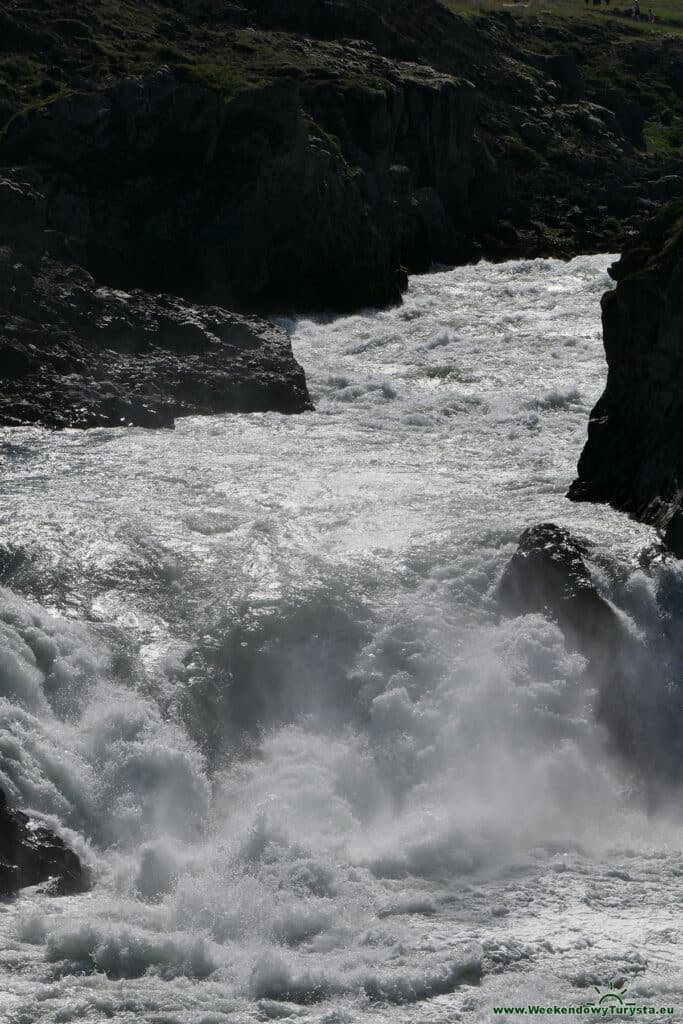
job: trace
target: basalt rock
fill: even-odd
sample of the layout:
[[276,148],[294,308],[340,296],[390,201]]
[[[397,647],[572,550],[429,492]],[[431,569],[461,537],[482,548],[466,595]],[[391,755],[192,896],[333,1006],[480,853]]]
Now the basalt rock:
[[57,232],[44,230],[44,197],[29,183],[0,179],[0,231],[11,244],[0,247],[0,425],[39,424],[55,428],[136,425],[147,427],[172,427],[175,416],[219,412],[276,411],[295,414],[310,407],[303,370],[295,361],[285,331],[255,317],[241,317],[217,307],[193,306],[173,296],[100,287],[88,272],[68,261],[72,253],[67,239]]
[[588,440],[578,464],[578,477],[568,493],[572,500],[606,502],[640,520],[661,527],[665,532],[665,539],[677,555],[683,555],[683,532],[681,528],[681,494],[683,490],[683,442],[680,426],[683,415],[683,200],[667,206],[626,248],[619,262],[609,270],[618,286],[602,297],[603,334],[608,370],[606,388],[591,414],[588,427]]
[[[111,287],[168,293],[241,311],[341,310],[398,303],[410,272],[479,258],[574,254],[614,247],[614,216],[628,229],[662,198],[647,191],[647,182],[680,173],[673,125],[668,155],[643,153],[643,123],[665,115],[663,68],[675,67],[682,46],[643,41],[649,60],[634,96],[624,96],[622,67],[629,52],[602,18],[564,35],[540,17],[518,18],[505,10],[474,18],[459,17],[437,0],[242,0],[238,3],[158,1],[142,22],[107,5],[94,8],[82,0],[42,0],[39,12],[9,0],[0,25],[7,58],[0,68],[0,161],[4,167],[22,166],[22,179],[44,197],[44,229],[66,240],[68,258]],[[583,210],[580,226],[565,215],[577,205]],[[604,62],[616,68],[605,87]]]
[[548,614],[555,620],[573,645],[589,657],[615,648],[623,638],[621,626],[613,609],[597,590],[586,564],[587,546],[572,536],[570,532],[552,523],[544,523],[529,528],[522,533],[517,550],[505,570],[499,586],[500,601],[507,614],[516,615],[534,613]]
[[24,887],[45,883],[45,890],[53,895],[69,895],[86,891],[90,888],[89,873],[75,853],[67,847],[61,838],[45,826],[34,821],[22,812],[8,809],[4,792],[0,789],[0,896],[12,895]]
[[[164,290],[234,309],[354,308],[363,305],[383,306],[399,302],[407,281],[402,265],[413,265],[414,238],[423,224],[419,189],[436,189],[442,226],[427,239],[429,259],[453,260],[464,252],[463,234],[453,228],[454,212],[465,204],[474,171],[472,153],[475,118],[475,90],[469,83],[414,65],[398,67],[359,46],[353,54],[355,74],[376,77],[375,88],[348,82],[298,83],[287,76],[228,99],[165,68],[115,85],[100,94],[73,96],[11,122],[1,146],[47,198],[48,226],[68,238],[76,258],[100,280],[124,289]],[[329,45],[333,77],[350,74],[352,66],[342,47]],[[397,182],[391,168],[399,163],[410,169],[407,190]]]

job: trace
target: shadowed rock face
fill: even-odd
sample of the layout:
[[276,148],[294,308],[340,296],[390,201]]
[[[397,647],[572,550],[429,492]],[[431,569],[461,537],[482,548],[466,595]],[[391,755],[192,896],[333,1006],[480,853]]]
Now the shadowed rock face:
[[8,809],[4,792],[0,789],[0,896],[12,895],[21,888],[47,882],[47,891],[54,895],[69,895],[87,890],[90,886],[89,875],[77,855],[64,844],[63,840],[46,827],[35,822],[22,812]]
[[[335,46],[331,58],[338,77],[355,55],[356,73],[379,77],[383,89],[319,84],[314,89],[284,78],[226,100],[213,90],[180,79],[167,68],[114,85],[100,94],[71,97],[9,125],[2,147],[45,196],[50,226],[67,236],[79,262],[110,285],[168,291],[236,309],[343,309],[399,303],[407,278],[401,262],[424,269],[432,259],[451,260],[474,253],[453,225],[453,215],[466,201],[472,174],[475,89],[469,84],[414,65],[399,68],[362,48],[350,56]],[[433,201],[430,210],[417,192],[422,188]]]
[[262,320],[237,316],[217,307],[195,307],[171,296],[98,287],[91,275],[69,261],[69,246],[61,234],[44,229],[45,197],[29,184],[0,178],[0,232],[5,245],[0,247],[0,426],[36,423],[55,428],[136,425],[147,427],[170,427],[178,415],[223,412],[277,411],[293,414],[311,408],[303,371],[294,359],[286,332]]
[[618,286],[602,298],[603,333],[608,369],[606,388],[591,414],[588,429],[588,440],[578,464],[578,477],[568,493],[572,500],[606,502],[640,520],[666,528],[666,541],[676,554],[683,555],[680,502],[683,485],[683,265],[683,201],[670,204],[633,239],[611,272]]
[[615,248],[621,235],[665,197],[652,183],[679,175],[679,156],[642,153],[644,120],[662,112],[681,43],[649,41],[635,91],[628,51],[606,18],[574,25],[499,11],[479,17],[460,17],[436,0],[244,0],[229,2],[155,0],[140,17],[101,0],[41,0],[39,10],[8,0],[0,15],[4,50],[29,70],[16,82],[0,68],[0,153],[2,166],[20,167],[45,197],[48,227],[67,237],[76,262],[111,287],[167,292],[237,310],[343,310],[397,303],[409,272],[422,272],[434,262],[461,263],[475,258],[573,254]]

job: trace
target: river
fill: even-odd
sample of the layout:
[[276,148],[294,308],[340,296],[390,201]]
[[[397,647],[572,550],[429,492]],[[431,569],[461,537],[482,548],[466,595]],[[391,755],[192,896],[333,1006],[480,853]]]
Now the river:
[[634,771],[614,759],[595,715],[596,683],[556,626],[540,614],[501,620],[495,598],[497,581],[525,526],[551,520],[590,540],[595,583],[634,632],[654,639],[651,679],[676,678],[682,655],[672,640],[662,654],[661,623],[683,604],[683,577],[675,563],[642,569],[639,554],[654,541],[652,531],[605,507],[571,504],[564,498],[585,438],[588,415],[605,382],[599,303],[612,257],[587,255],[566,263],[538,260],[444,270],[413,279],[401,309],[286,321],[317,411],[293,417],[259,414],[181,419],[175,431],[109,430],[51,433],[29,428],[1,430],[0,599],[0,787],[58,829],[93,869],[93,891],[55,900],[31,890],[0,904],[0,1018],[15,1024],[104,1020],[158,1024],[244,1024],[275,1019],[347,1024],[357,1021],[436,1022],[492,1020],[495,1006],[581,1004],[613,985],[638,1004],[683,1010],[680,907],[683,894],[683,858],[675,798],[658,815],[646,815]]

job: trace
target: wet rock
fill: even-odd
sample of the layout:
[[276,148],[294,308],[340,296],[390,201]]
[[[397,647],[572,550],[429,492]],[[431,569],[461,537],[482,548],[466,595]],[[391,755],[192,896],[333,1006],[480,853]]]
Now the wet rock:
[[676,508],[670,518],[667,524],[664,532],[663,541],[665,548],[677,558],[683,558],[683,512],[680,508]]
[[32,820],[23,812],[8,809],[4,792],[0,789],[0,896],[12,895],[23,887],[46,883],[45,891],[53,895],[69,895],[86,891],[90,888],[89,874],[77,855],[67,847],[63,840],[47,827]]
[[628,698],[632,676],[622,671],[624,664],[641,665],[644,653],[623,627],[611,606],[598,592],[586,564],[587,546],[566,530],[552,523],[543,523],[529,528],[522,533],[517,550],[506,567],[499,585],[500,607],[506,615],[543,614],[553,619],[564,633],[567,643],[587,658],[589,678],[598,689],[596,716],[607,726],[613,747],[622,755],[650,770],[651,752],[641,734],[643,723],[634,721],[631,710],[638,702]]
[[622,630],[615,613],[606,600],[598,593],[585,562],[588,549],[568,531],[550,522],[529,527],[521,536],[517,550],[506,568],[499,586],[499,596],[506,613],[516,615],[534,613],[548,614],[555,619],[572,644],[588,656],[616,645],[622,637]]
[[608,367],[606,388],[591,413],[588,428],[588,440],[578,464],[578,477],[568,493],[571,499],[606,502],[643,521],[664,528],[676,552],[682,551],[678,516],[683,475],[683,443],[680,430],[683,406],[683,202],[678,201],[664,208],[625,248],[621,260],[610,269],[618,287],[602,297],[603,336]]
[[544,523],[529,528],[521,535],[518,548],[505,569],[499,585],[499,599],[502,612],[510,616],[534,613],[546,615],[555,620],[569,645],[586,657],[586,684],[597,691],[595,717],[605,726],[607,739],[614,753],[627,761],[639,774],[650,806],[654,807],[668,787],[680,784],[683,747],[683,701],[677,690],[658,679],[652,683],[653,671],[657,672],[656,654],[630,630],[611,605],[599,593],[592,579],[587,560],[590,554],[590,547],[556,524]]

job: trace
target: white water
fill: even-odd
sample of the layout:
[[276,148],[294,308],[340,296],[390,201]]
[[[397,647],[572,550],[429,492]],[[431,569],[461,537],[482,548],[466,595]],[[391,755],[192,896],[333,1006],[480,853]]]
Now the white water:
[[[650,531],[605,508],[570,504],[564,497],[585,437],[587,416],[605,381],[598,299],[609,283],[606,257],[584,257],[567,264],[543,261],[465,268],[414,279],[401,310],[289,325],[318,411],[299,417],[256,415],[185,420],[171,433],[134,430],[49,433],[28,429],[3,430],[0,533],[11,589],[0,589],[0,787],[59,829],[95,870],[94,892],[60,901],[30,891],[0,905],[0,1019],[17,1024],[74,1020],[190,1024],[288,1019],[325,1022],[490,1020],[494,1004],[585,1002],[595,984],[628,982],[630,999],[683,1008],[680,914],[683,869],[677,813],[647,820],[629,767],[613,762],[593,714],[595,687],[556,627],[539,616],[499,621],[494,597],[496,582],[524,527],[550,519],[593,540],[596,583],[624,611],[629,627],[661,642],[661,621],[680,605],[683,581],[675,565],[640,571],[637,556],[653,539]],[[666,671],[653,655],[651,686],[676,677],[680,658],[671,639],[665,649]]]

